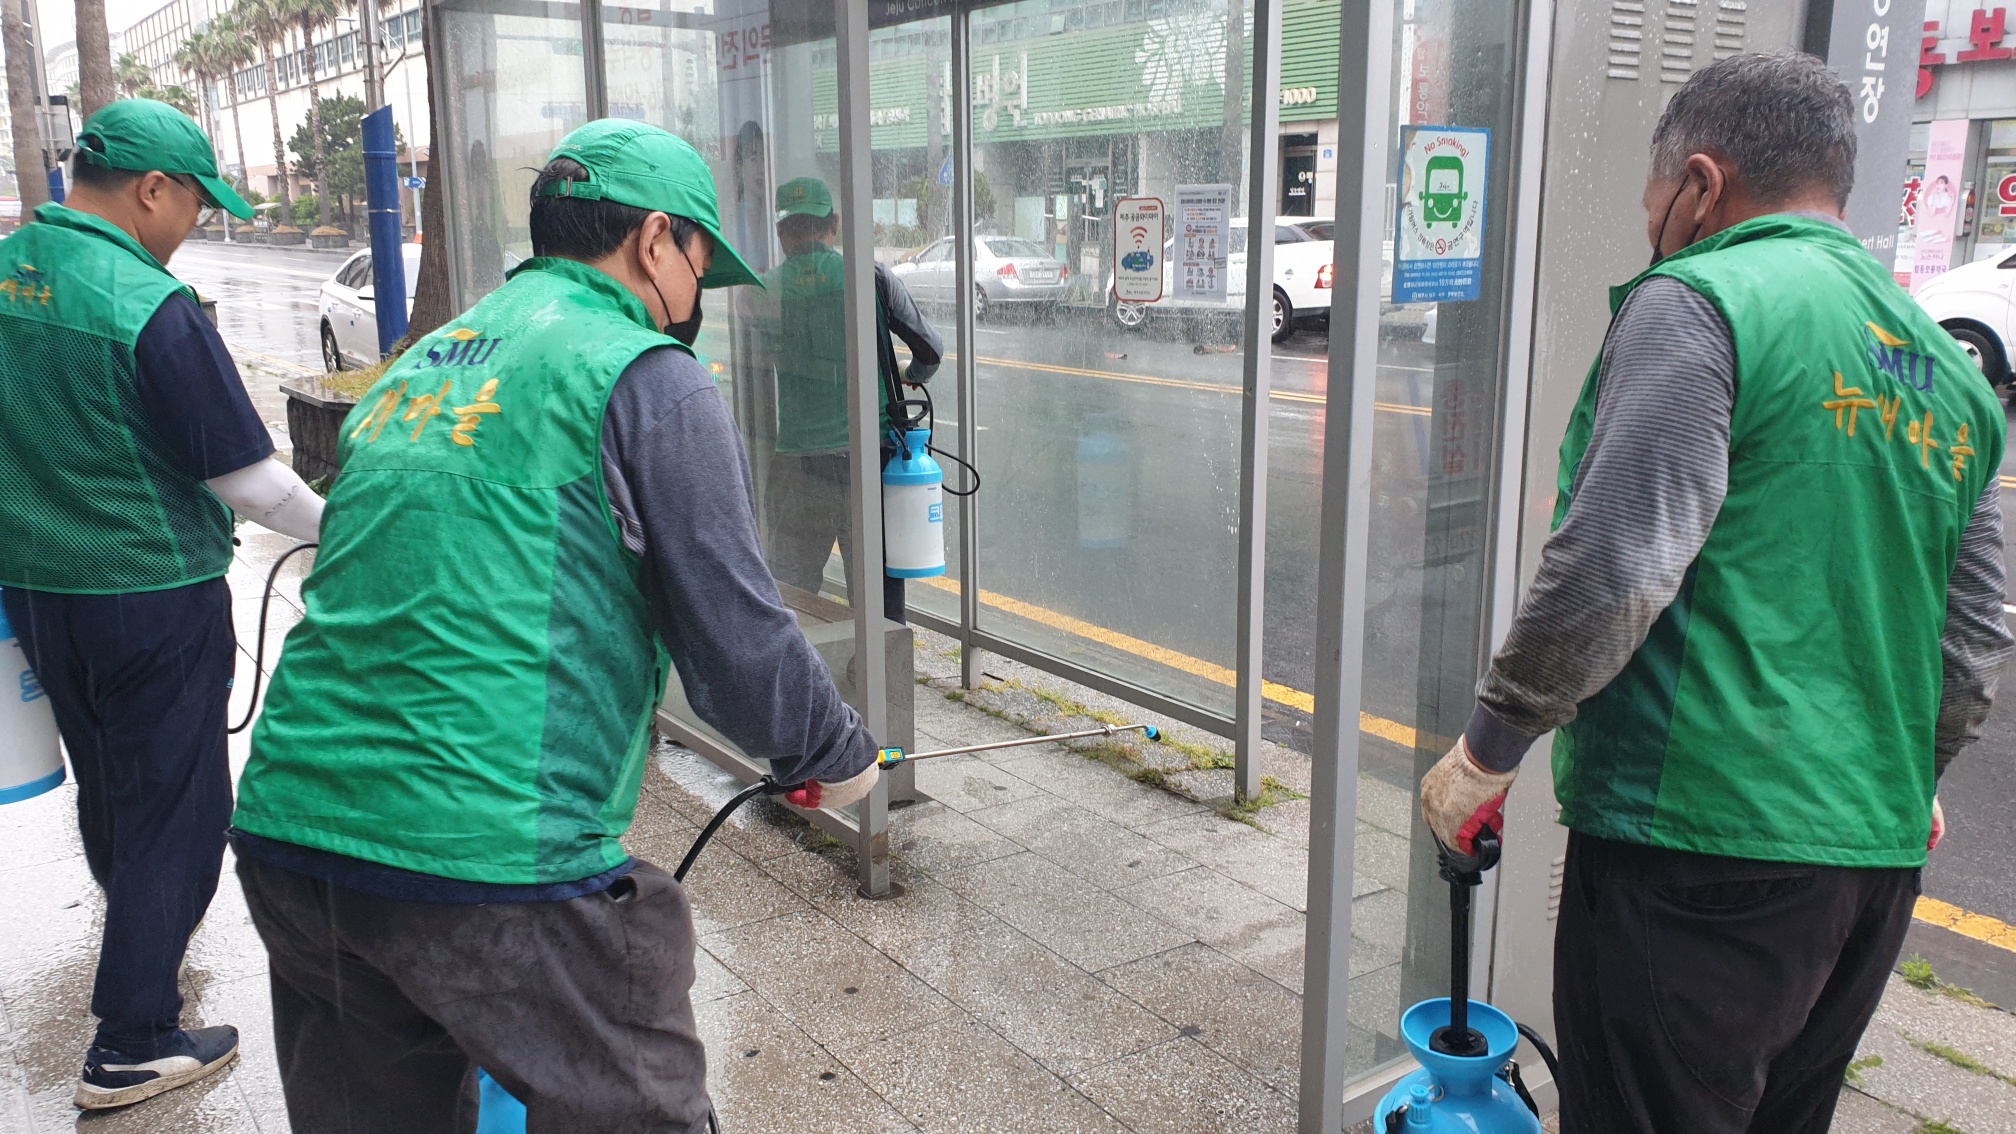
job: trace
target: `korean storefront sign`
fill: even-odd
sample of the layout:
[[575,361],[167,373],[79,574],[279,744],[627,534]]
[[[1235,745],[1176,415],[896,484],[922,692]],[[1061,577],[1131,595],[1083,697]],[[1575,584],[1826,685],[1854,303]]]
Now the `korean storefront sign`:
[[[1809,25],[1825,28],[1827,40],[1807,43],[1807,50],[1826,59],[1830,67],[1849,85],[1856,113],[1857,153],[1854,183],[1859,186],[1892,185],[1903,175],[1907,161],[1915,84],[1913,29],[1923,21],[1925,0],[1832,0],[1831,18],[1824,25],[1809,19]],[[1877,192],[1851,194],[1845,218],[1853,234],[1885,264],[1894,257],[1898,228],[1894,200]]]
[[1231,186],[1227,184],[1209,185],[1180,185],[1176,187],[1174,267],[1175,296],[1179,299],[1219,302],[1226,301],[1229,272]]
[[1916,204],[1914,231],[1915,256],[1912,273],[1912,289],[1914,293],[1950,268],[1952,245],[1961,210],[1963,169],[1969,125],[1966,119],[1946,119],[1931,123],[1922,187]]
[[1392,299],[1396,303],[1476,300],[1481,291],[1490,132],[1486,129],[1431,126],[1403,127],[1403,159],[1400,173]]

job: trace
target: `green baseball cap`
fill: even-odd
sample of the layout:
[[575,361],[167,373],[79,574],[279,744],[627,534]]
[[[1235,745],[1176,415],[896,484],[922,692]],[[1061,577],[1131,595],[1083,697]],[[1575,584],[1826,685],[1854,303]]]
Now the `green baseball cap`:
[[715,250],[714,262],[700,281],[703,289],[762,283],[721,233],[714,179],[704,159],[684,140],[660,128],[632,120],[607,118],[588,122],[565,136],[547,159],[569,158],[588,170],[588,181],[558,181],[545,188],[544,195],[607,200],[637,208],[683,217],[695,222],[713,239]]
[[102,167],[138,172],[158,172],[191,176],[201,185],[207,205],[222,208],[241,220],[250,219],[255,211],[219,174],[210,140],[194,122],[170,105],[152,99],[127,98],[109,104],[90,117],[76,139],[81,159]]
[[778,219],[794,215],[804,215],[822,218],[831,216],[835,212],[830,188],[822,180],[812,177],[801,177],[786,182],[777,189],[776,200]]

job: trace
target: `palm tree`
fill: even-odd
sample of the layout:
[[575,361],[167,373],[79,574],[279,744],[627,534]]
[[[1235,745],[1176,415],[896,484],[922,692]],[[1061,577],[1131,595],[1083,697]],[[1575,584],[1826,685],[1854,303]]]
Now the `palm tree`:
[[185,73],[193,76],[197,84],[201,106],[201,124],[212,142],[213,154],[220,167],[223,163],[215,111],[211,101],[211,93],[216,75],[210,53],[211,49],[208,30],[194,33],[177,48],[173,55],[173,62]]
[[117,97],[111,64],[110,37],[107,23],[105,0],[75,0],[75,30],[79,72],[79,96],[73,101],[85,121]]
[[119,56],[113,63],[113,77],[114,85],[124,98],[140,97],[143,90],[153,85],[153,75],[147,65],[134,53],[128,52]]
[[239,105],[240,100],[235,77],[255,57],[255,48],[230,14],[226,12],[214,17],[204,37],[207,42],[207,52],[221,82],[222,91],[229,96],[236,150],[241,174],[247,166],[245,155]]
[[279,76],[274,59],[274,47],[283,44],[292,27],[292,19],[284,7],[286,0],[237,0],[231,14],[234,23],[257,44],[265,78],[266,94],[272,128],[272,140],[278,178],[278,191],[282,224],[292,217],[292,199],[278,109],[277,91]]
[[321,113],[313,38],[316,31],[331,24],[341,11],[340,0],[280,0],[301,32],[310,98],[309,107],[309,123],[316,182],[317,220],[326,225],[329,213],[327,156]]

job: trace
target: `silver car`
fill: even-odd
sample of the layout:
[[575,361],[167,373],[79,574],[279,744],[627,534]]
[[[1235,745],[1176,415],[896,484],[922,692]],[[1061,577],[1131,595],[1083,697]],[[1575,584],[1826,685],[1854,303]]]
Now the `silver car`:
[[[1048,310],[1064,300],[1069,292],[1069,268],[1034,241],[1014,236],[985,235],[974,237],[974,301],[976,318],[985,319],[992,309],[1032,305]],[[924,247],[890,268],[918,301],[949,305],[956,296],[956,249],[953,237],[945,237]]]

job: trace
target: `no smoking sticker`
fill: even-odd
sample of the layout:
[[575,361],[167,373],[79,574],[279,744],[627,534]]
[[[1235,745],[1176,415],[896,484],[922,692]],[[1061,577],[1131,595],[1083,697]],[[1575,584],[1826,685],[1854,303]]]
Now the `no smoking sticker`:
[[1403,132],[1403,157],[1399,180],[1393,301],[1397,303],[1475,300],[1480,297],[1487,194],[1489,131],[1485,129],[1411,125]]

